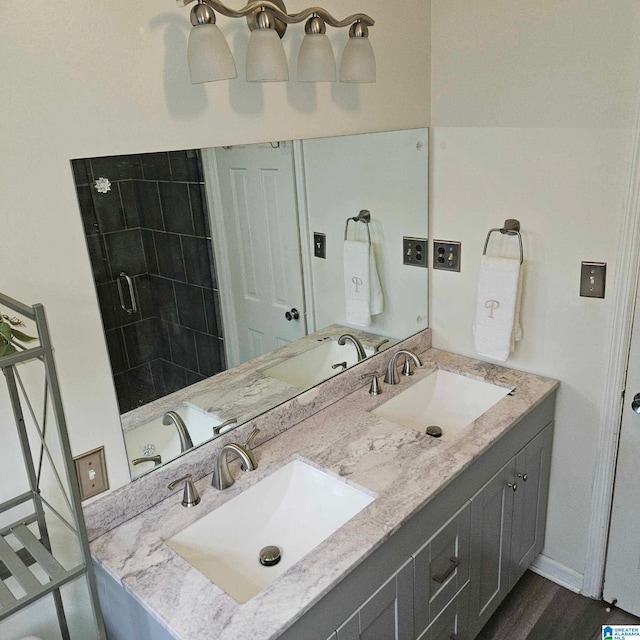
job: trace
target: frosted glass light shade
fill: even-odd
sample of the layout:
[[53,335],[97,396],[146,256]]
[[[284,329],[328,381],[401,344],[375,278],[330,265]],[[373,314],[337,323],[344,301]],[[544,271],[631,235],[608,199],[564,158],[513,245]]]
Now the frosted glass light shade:
[[246,80],[252,82],[272,82],[288,80],[288,67],[285,52],[278,33],[273,29],[262,29],[258,28],[251,32],[247,48],[246,61]]
[[298,58],[297,73],[297,77],[298,81],[309,82],[331,82],[336,80],[336,64],[332,47],[326,34],[314,33],[304,35]]
[[237,74],[235,63],[226,39],[216,24],[207,23],[193,26],[190,32],[188,43],[188,62],[191,81],[194,84],[220,80],[236,78]]
[[341,59],[340,72],[340,82],[365,83],[372,83],[376,81],[376,65],[374,52],[368,38],[362,37],[350,37],[346,45]]

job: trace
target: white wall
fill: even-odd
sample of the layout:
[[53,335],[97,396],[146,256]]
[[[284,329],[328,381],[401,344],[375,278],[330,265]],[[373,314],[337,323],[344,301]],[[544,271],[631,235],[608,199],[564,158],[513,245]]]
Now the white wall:
[[[432,7],[432,172],[430,221],[432,238],[462,241],[462,273],[432,272],[431,319],[434,346],[474,356],[471,326],[474,312],[477,269],[487,231],[512,216],[521,220],[526,264],[522,312],[524,337],[507,365],[559,378],[563,382],[558,398],[545,557],[556,575],[579,589],[586,560],[586,542],[597,442],[614,298],[614,281],[620,269],[617,256],[628,177],[639,58],[640,5],[632,0],[613,3],[545,0],[529,4],[507,0],[433,0]],[[580,261],[584,260],[607,261],[607,297],[603,300],[579,298]],[[506,239],[493,235],[489,252],[511,251]]]
[[[2,70],[0,217],[3,229],[0,256],[0,290],[28,303],[43,302],[49,315],[74,454],[105,444],[112,489],[128,481],[128,473],[107,357],[69,162],[71,158],[212,146],[253,141],[307,137],[425,126],[429,121],[428,2],[409,0],[404,7],[416,18],[408,22],[383,0],[324,2],[324,6],[341,18],[358,11],[367,11],[378,23],[369,33],[378,61],[378,83],[366,86],[281,83],[265,85],[244,83],[243,56],[249,33],[243,21],[220,18],[219,25],[228,36],[238,64],[241,79],[206,85],[190,85],[186,65],[186,43],[189,27],[189,9],[177,9],[173,0],[94,3],[73,1],[41,5],[36,12],[20,3],[4,11],[0,27],[0,63]],[[304,28],[292,26],[284,42],[291,61],[299,47]],[[346,31],[329,30],[337,51],[347,37]],[[294,12],[308,6],[298,2],[289,6]]]
[[[401,339],[427,327],[427,269],[403,265],[403,236],[428,237],[428,135],[425,129],[303,141],[306,194],[309,222],[309,244],[313,244],[313,232],[326,233],[327,259],[311,258],[316,330],[333,323],[347,324],[344,295],[343,243],[346,219],[357,215],[362,208],[371,211],[370,233],[376,259],[376,265],[384,295],[384,309],[381,314],[373,316],[371,324],[366,330],[386,336]],[[367,240],[366,227],[361,223],[349,222],[349,239]]]

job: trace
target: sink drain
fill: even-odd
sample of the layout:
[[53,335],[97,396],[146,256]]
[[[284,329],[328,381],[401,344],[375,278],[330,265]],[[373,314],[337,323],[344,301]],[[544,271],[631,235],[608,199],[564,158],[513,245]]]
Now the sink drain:
[[442,428],[436,425],[432,425],[427,427],[425,432],[426,434],[435,438],[440,438],[442,435]]
[[260,563],[264,566],[273,566],[279,563],[281,559],[281,552],[280,548],[274,545],[269,545],[261,549],[259,555],[259,559]]

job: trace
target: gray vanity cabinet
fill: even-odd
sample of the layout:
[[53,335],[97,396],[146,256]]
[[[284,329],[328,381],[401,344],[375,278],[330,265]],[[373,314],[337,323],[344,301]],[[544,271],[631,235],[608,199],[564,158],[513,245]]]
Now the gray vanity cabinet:
[[355,612],[337,631],[337,640],[413,640],[412,608],[413,602],[413,562],[409,561],[365,602]]
[[546,517],[552,432],[553,426],[549,425],[532,440],[505,465],[471,498],[471,554],[470,599],[471,603],[470,638],[475,636],[542,549]]
[[546,521],[546,509],[548,497],[553,427],[549,426],[539,434],[515,457],[515,481],[517,488],[513,495],[514,501],[510,559],[510,589],[514,586],[542,550]]
[[513,509],[513,493],[512,485],[515,472],[515,459],[511,460],[499,470],[487,484],[471,498],[472,537],[471,548],[471,611],[470,628],[472,638],[479,631],[509,591],[509,565],[508,560],[511,546],[511,529]]
[[468,628],[469,600],[469,584],[467,584],[447,606],[443,610],[433,623],[425,634],[419,637],[419,640],[470,640]]
[[[470,561],[470,505],[468,501],[459,512],[455,515],[414,554],[414,613],[415,637],[421,640],[441,637],[443,629],[450,629],[450,634],[454,633],[459,626],[457,618],[457,607],[447,607],[453,599],[469,582]],[[425,631],[437,619],[439,620],[430,634],[423,635]],[[445,609],[449,610],[445,616]]]

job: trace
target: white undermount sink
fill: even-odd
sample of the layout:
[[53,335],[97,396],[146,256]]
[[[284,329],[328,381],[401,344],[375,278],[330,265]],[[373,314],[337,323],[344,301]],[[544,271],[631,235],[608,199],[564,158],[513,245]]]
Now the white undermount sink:
[[[293,356],[274,366],[264,369],[262,373],[291,385],[303,388],[313,386],[331,377],[344,370],[340,363],[346,363],[346,368],[358,363],[357,351],[353,344],[349,342],[340,346],[336,340],[326,340],[299,355]],[[365,352],[367,356],[373,355],[375,350],[365,347]]]
[[[269,475],[253,486],[167,540],[166,544],[238,602],[243,603],[253,597],[373,501],[373,496],[300,460],[294,460]],[[280,548],[281,561],[273,566],[262,566],[259,561],[260,550],[272,544]]]
[[425,433],[428,426],[439,426],[442,430],[442,440],[452,440],[466,427],[509,393],[512,389],[439,369],[372,411],[374,415]]

